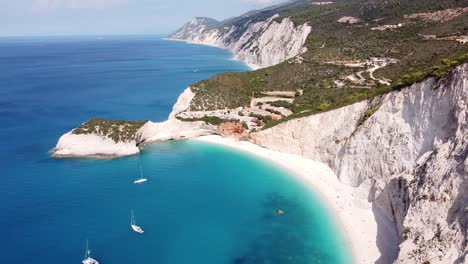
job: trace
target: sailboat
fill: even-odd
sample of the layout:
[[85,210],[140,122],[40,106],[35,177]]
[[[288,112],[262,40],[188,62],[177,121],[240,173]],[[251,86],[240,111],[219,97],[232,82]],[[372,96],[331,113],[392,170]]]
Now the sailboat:
[[87,239],[87,244],[85,254],[85,258],[82,262],[82,264],[99,264],[99,262],[94,259],[90,257],[91,250],[89,250],[88,240]]
[[134,184],[140,184],[146,182],[147,180],[148,179],[144,178],[143,177],[142,167],[140,163],[140,178],[134,181]]
[[134,231],[140,234],[143,234],[144,232],[141,227],[136,225],[135,218],[133,210],[131,212],[131,226]]

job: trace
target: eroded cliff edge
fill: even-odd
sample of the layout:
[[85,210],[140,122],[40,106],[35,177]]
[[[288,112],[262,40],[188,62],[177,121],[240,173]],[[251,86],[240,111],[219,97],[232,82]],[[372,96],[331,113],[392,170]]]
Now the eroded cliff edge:
[[180,29],[169,36],[169,39],[186,41],[192,43],[210,45],[225,49],[232,52],[235,56],[234,58],[244,62],[253,68],[261,68],[271,66],[282,62],[306,51],[304,44],[312,28],[308,23],[296,26],[290,18],[285,18],[279,21],[275,20],[280,16],[276,14],[266,19],[250,19],[247,21],[236,21],[236,23],[224,23],[208,18],[194,18]]
[[53,157],[60,158],[93,158],[108,159],[117,158],[139,154],[144,145],[158,141],[190,139],[205,135],[217,134],[217,127],[201,122],[184,122],[175,118],[175,115],[187,109],[194,95],[190,88],[187,88],[179,97],[166,121],[162,122],[112,120],[95,118],[88,121],[76,128],[61,136],[55,148],[50,151]]
[[403,89],[376,98],[324,113],[290,121],[252,135],[252,141],[262,146],[283,152],[302,155],[308,158],[321,161],[329,165],[342,182],[369,190],[369,201],[373,202],[375,209],[394,221],[400,240],[400,251],[395,263],[467,263],[468,199],[468,63],[454,69],[446,79],[438,82],[432,78]]

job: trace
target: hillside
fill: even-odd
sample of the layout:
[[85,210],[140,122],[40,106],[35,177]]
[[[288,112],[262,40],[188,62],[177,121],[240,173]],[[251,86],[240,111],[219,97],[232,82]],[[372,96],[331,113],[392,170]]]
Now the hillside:
[[[372,209],[379,228],[376,238],[381,256],[375,263],[428,264],[460,264],[467,263],[468,240],[468,65],[466,63],[452,70],[443,82],[430,78],[406,88],[338,109],[289,121],[251,135],[251,141],[265,148],[286,153],[294,154],[327,164],[335,173],[340,181],[355,188],[356,196],[364,189],[366,199],[372,203]],[[392,241],[392,232],[386,231],[389,227],[395,231],[397,241]],[[362,263],[370,259],[367,255],[355,263]],[[371,117],[367,113],[368,109],[374,109]],[[353,221],[345,217],[345,221]]]
[[[433,1],[416,0],[394,1],[340,1],[329,2],[307,1],[295,1],[282,5],[245,14],[239,17],[220,22],[206,19],[195,19],[169,37],[218,46],[233,51],[236,58],[251,63],[257,61],[262,69],[245,73],[224,73],[190,86],[195,94],[188,112],[183,115],[184,120],[198,120],[202,117],[216,117],[226,120],[243,120],[242,116],[252,116],[262,121],[262,126],[251,126],[253,119],[245,121],[250,128],[270,127],[290,119],[331,110],[395,90],[421,80],[428,76],[443,78],[450,69],[468,59],[468,0]],[[233,109],[242,115],[220,116],[216,110]],[[293,92],[291,97],[269,96],[265,95],[280,91]],[[299,48],[299,37],[291,37],[298,33],[302,36],[307,35]],[[262,51],[272,42],[279,43]],[[276,38],[265,36],[274,34]]]

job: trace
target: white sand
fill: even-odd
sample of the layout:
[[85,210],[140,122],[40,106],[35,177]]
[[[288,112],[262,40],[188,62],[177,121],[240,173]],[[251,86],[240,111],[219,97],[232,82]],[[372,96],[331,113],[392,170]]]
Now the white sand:
[[341,226],[352,251],[354,263],[374,263],[381,255],[377,246],[377,224],[373,213],[371,204],[367,200],[367,193],[363,191],[344,184],[340,183],[331,169],[323,163],[307,159],[297,155],[287,154],[263,148],[252,143],[238,140],[223,138],[219,136],[202,136],[194,140],[222,145],[251,153],[275,163],[289,171],[314,192],[319,195],[333,214],[337,216],[337,221]]

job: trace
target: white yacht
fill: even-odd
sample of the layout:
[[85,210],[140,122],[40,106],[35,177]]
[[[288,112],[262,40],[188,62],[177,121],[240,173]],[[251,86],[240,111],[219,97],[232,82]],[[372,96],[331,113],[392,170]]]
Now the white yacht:
[[141,227],[136,225],[134,214],[132,209],[131,214],[131,226],[134,231],[140,234],[143,234],[144,232]]
[[134,184],[140,184],[148,181],[147,180],[146,178],[143,178],[142,166],[140,164],[140,178],[134,181]]
[[99,264],[99,262],[98,261],[90,257],[91,250],[89,250],[88,243],[88,239],[87,241],[86,251],[85,254],[85,258],[82,262],[82,264]]

